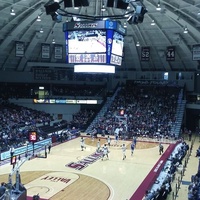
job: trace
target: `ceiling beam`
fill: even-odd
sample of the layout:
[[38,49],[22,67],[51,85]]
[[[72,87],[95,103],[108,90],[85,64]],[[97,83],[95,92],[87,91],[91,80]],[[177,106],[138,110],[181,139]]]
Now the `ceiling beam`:
[[[9,34],[2,42],[0,46],[0,53],[1,51],[3,52],[7,46],[9,46],[10,43],[14,40],[16,40],[15,36],[20,34],[23,29],[24,31],[24,27],[28,27],[32,22],[32,21],[36,19],[38,15],[38,10],[35,10],[33,13],[28,16],[17,25]],[[16,17],[20,17],[23,13],[22,13]],[[41,2],[40,3],[41,5]]]

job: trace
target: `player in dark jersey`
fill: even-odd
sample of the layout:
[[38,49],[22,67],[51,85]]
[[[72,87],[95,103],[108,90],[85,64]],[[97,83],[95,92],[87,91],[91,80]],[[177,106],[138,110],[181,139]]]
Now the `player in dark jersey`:
[[85,142],[83,137],[82,136],[80,141],[81,145],[81,151],[83,151],[83,149],[86,149],[85,144]]
[[134,152],[135,146],[134,142],[133,141],[131,144],[131,155],[132,157]]

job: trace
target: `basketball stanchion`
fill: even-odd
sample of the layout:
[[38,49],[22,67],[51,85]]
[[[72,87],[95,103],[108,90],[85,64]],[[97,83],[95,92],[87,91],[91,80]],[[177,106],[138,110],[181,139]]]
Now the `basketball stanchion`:
[[[21,183],[20,171],[19,171],[21,166],[30,158],[28,157],[23,157],[25,158],[21,160],[21,159],[17,161],[16,158],[16,156],[13,156],[11,159],[11,165],[13,165],[12,171],[11,172],[8,177],[7,191],[4,196],[4,199],[26,199],[27,195],[27,193],[26,189]],[[15,184],[13,184],[12,179],[12,178],[15,173]]]
[[37,145],[40,146],[36,151],[35,149],[35,157],[40,158],[47,158],[47,146],[45,145]]

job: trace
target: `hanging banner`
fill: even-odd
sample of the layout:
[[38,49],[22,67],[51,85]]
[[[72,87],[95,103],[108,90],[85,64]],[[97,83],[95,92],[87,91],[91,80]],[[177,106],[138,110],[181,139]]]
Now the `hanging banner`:
[[63,59],[63,46],[61,45],[55,45],[54,48],[54,58],[57,59]]
[[15,56],[18,57],[23,57],[24,56],[24,52],[25,46],[24,42],[18,42],[18,40],[15,44]]
[[171,46],[167,47],[166,57],[166,61],[175,61],[175,46]]
[[193,45],[192,52],[192,60],[195,61],[200,60],[200,44],[196,44],[198,45]]
[[149,61],[150,59],[150,47],[141,47],[141,61]]
[[41,55],[42,59],[49,59],[50,57],[50,45],[48,44],[41,44]]

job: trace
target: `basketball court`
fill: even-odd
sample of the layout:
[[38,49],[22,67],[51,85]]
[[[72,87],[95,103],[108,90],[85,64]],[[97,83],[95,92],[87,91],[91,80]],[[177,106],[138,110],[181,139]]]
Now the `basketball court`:
[[[138,140],[133,156],[131,156],[130,146],[131,141],[126,141],[120,140],[116,146],[114,139],[112,139],[110,148],[109,159],[105,158],[102,160],[102,154],[96,152],[97,146],[97,139],[92,140],[92,138],[88,137],[83,134],[85,139],[86,150],[81,151],[80,137],[57,145],[53,146],[50,153],[46,158],[35,158],[27,161],[20,167],[21,181],[27,189],[27,193],[30,198],[38,193],[41,199],[62,200],[107,200],[123,200],[130,199],[134,193],[151,170],[161,157],[158,151],[158,141],[149,141],[142,139]],[[8,182],[8,174],[12,171],[12,167],[9,163],[0,166],[0,182]],[[126,160],[121,159],[123,157],[121,146],[124,142],[127,148],[126,153]],[[101,145],[106,144],[106,138],[100,138]],[[169,144],[165,140],[164,147],[165,151],[168,148]]]

